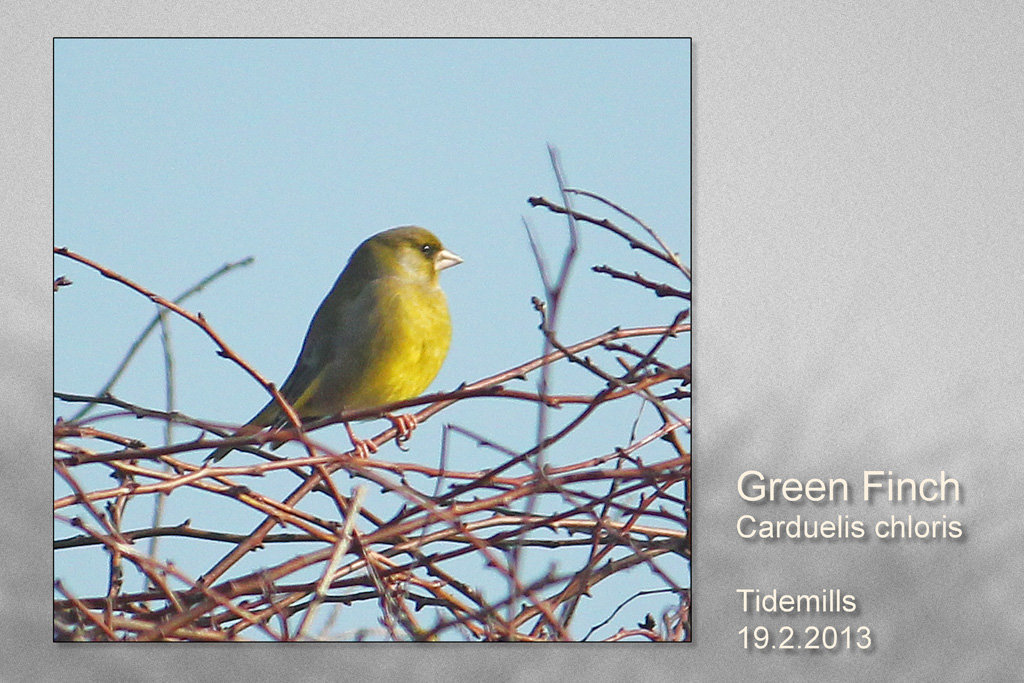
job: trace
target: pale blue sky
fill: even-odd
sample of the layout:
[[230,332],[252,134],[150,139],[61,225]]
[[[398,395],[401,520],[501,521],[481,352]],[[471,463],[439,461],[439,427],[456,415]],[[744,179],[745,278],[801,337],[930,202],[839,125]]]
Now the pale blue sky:
[[[465,263],[442,274],[455,326],[451,352],[432,390],[453,388],[534,357],[542,348],[530,296],[543,294],[522,225],[524,215],[536,229],[547,254],[556,257],[565,241],[565,222],[525,204],[529,195],[557,196],[545,144],[558,146],[569,184],[607,196],[643,218],[689,261],[689,40],[383,40],[57,40],[55,46],[55,242],[96,260],[170,298],[225,262],[254,255],[255,264],[228,275],[185,305],[202,312],[230,345],[270,379],[281,382],[292,365],[310,318],[355,246],[370,234],[397,225],[416,223],[433,230]],[[155,309],[143,298],[64,259],[56,259],[54,272],[75,282],[55,296],[55,385],[61,392],[96,392]],[[686,287],[671,271],[591,226],[583,226],[581,252],[569,290],[561,333],[564,341],[577,341],[618,325],[669,323],[678,303],[638,295],[639,290],[588,271],[600,262]],[[186,414],[238,424],[266,401],[265,392],[233,364],[216,356],[211,342],[194,327],[180,320],[173,329],[178,387],[177,408]],[[517,416],[529,420],[534,407],[478,400],[443,413],[418,429],[410,453],[392,456],[436,463],[441,424],[452,422],[480,431],[513,448],[527,448],[535,433],[511,430]],[[114,392],[123,399],[158,408],[164,405],[162,357],[154,337]],[[606,449],[627,439],[636,404],[616,413],[574,446]],[[454,465],[475,470],[488,455],[467,444],[453,450]],[[578,387],[579,372],[557,371],[556,388]],[[158,425],[138,425],[140,436],[159,443]],[[169,510],[167,523],[178,523],[188,514],[186,504]],[[580,201],[578,208],[604,217],[612,212]],[[340,426],[319,434],[324,440],[345,439]],[[381,425],[361,424],[356,431],[369,436]],[[67,578],[61,554],[56,575]],[[74,412],[57,402],[57,416]],[[683,343],[672,354],[689,352]]]

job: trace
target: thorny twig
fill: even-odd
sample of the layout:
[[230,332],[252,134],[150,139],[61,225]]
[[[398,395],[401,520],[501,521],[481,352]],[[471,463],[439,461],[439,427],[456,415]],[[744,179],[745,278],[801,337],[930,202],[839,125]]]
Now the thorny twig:
[[[548,269],[533,228],[527,228],[546,292],[540,310],[544,349],[538,357],[461,387],[366,411],[356,411],[282,429],[232,437],[223,424],[126,402],[105,389],[94,397],[55,392],[57,399],[113,409],[84,420],[60,420],[54,425],[55,473],[66,489],[55,499],[55,518],[77,532],[55,542],[55,550],[107,553],[111,570],[105,591],[84,598],[71,592],[66,581],[55,585],[55,634],[73,638],[154,640],[299,639],[338,637],[331,624],[344,624],[347,638],[515,640],[627,639],[680,640],[689,639],[689,591],[676,579],[689,562],[690,455],[684,444],[690,421],[674,403],[689,397],[690,368],[663,353],[689,334],[688,309],[677,311],[669,324],[611,330],[573,344],[560,341],[556,321],[580,238],[575,220],[604,228],[688,278],[690,272],[656,232],[625,209],[595,194],[566,187],[559,174],[562,205],[534,197],[530,203],[570,218],[570,244],[556,268]],[[464,401],[529,401],[539,406],[539,430],[526,448],[499,447],[494,436],[453,424],[444,433],[463,436],[480,449],[479,468],[453,469],[448,455],[436,466],[386,457],[362,459],[331,449],[311,432],[342,421],[380,417],[384,412],[416,407],[419,422]],[[630,442],[592,451],[560,451],[557,463],[542,454],[572,440],[610,407],[630,400],[650,407],[646,421],[629,420]],[[276,388],[232,351],[204,319],[106,267],[66,249],[54,249],[200,326],[226,356],[279,398]],[[177,543],[229,544],[230,552],[192,570],[199,579],[133,544],[139,538],[173,537]],[[130,501],[174,492],[170,500],[194,500],[188,519],[126,531],[122,527],[125,507]],[[150,447],[116,420],[124,414],[180,426],[197,437]],[[633,285],[653,301],[689,301],[686,287],[603,266],[598,271]],[[613,610],[587,608],[613,576],[643,568],[646,583]],[[200,467],[186,456],[230,443],[262,457],[250,463]],[[552,392],[549,367],[569,363],[600,383],[597,389],[563,393]],[[613,223],[578,211],[568,203],[569,195],[596,200],[626,216],[644,231],[643,239]],[[306,449],[304,457],[282,457],[260,448],[263,443],[294,439]],[[206,511],[231,505],[245,529],[228,529],[225,518]],[[142,591],[125,591],[123,571],[135,571],[148,581]],[[533,373],[542,379],[534,392],[509,386]],[[351,497],[336,476],[340,470],[361,481]],[[290,493],[281,494],[281,474],[300,479]],[[254,570],[240,563],[257,549],[263,550]],[[378,446],[396,437],[391,427],[372,438]],[[330,503],[326,510],[309,494],[317,492]],[[378,619],[360,617],[368,606]],[[96,474],[115,474],[114,485]],[[661,596],[675,596],[667,607]]]

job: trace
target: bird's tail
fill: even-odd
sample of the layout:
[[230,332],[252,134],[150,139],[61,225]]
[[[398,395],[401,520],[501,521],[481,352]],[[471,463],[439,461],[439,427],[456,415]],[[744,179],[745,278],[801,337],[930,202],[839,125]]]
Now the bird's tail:
[[209,454],[204,460],[204,464],[220,461],[234,449],[233,447],[221,447]]
[[[283,416],[280,408],[275,401],[271,400],[260,412],[232,434],[232,436],[244,436],[253,434],[268,426],[277,426]],[[234,446],[224,446],[213,451],[204,459],[204,463],[217,462],[234,450]]]

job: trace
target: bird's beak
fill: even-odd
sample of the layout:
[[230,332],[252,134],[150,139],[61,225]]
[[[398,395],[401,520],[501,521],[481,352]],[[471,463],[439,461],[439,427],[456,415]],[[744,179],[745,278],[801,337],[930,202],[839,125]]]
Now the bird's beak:
[[447,249],[443,249],[437,253],[435,260],[435,271],[440,271],[459,264],[463,262],[462,258]]

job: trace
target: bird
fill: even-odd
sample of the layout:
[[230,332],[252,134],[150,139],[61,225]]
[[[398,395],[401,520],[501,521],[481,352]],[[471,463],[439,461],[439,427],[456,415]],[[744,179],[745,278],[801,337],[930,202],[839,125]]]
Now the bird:
[[[448,353],[452,330],[447,300],[439,284],[439,272],[464,262],[462,258],[446,248],[434,234],[419,226],[398,226],[370,236],[358,246],[312,318],[297,359],[279,391],[304,423],[344,411],[367,409],[420,395],[436,377]],[[272,398],[257,414],[234,433],[238,435],[253,434],[266,427],[277,428],[290,423],[280,405]],[[414,415],[386,415],[405,439],[417,424]],[[359,441],[346,421],[345,426],[358,455],[365,457],[378,449],[371,441]],[[222,460],[233,448],[226,446],[211,452],[205,462]]]

